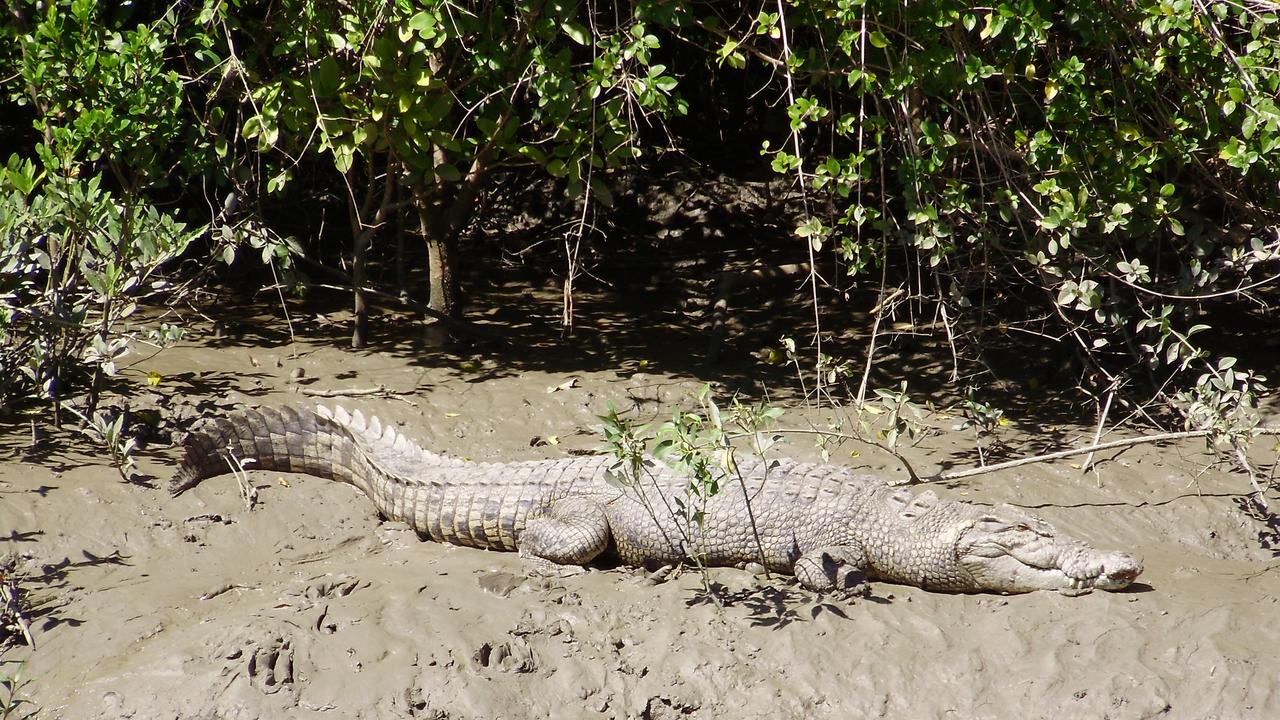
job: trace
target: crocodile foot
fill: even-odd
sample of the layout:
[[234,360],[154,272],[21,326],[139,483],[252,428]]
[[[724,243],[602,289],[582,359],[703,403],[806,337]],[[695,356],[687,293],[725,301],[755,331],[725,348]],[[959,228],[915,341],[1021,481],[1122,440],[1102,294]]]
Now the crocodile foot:
[[802,587],[821,593],[833,593],[849,598],[870,596],[870,587],[859,557],[847,547],[833,546],[812,551],[801,556],[794,565],[793,572]]

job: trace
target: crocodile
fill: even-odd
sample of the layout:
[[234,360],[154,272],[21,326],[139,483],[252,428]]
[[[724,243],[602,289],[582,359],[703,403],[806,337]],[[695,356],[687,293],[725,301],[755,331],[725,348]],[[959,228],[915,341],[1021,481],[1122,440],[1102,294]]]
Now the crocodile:
[[659,462],[646,458],[639,478],[629,482],[611,471],[615,457],[602,455],[503,463],[474,462],[426,451],[391,425],[341,408],[284,406],[279,408],[244,409],[203,422],[185,439],[185,455],[169,487],[175,497],[207,478],[229,472],[231,457],[250,468],[309,474],[351,484],[367,495],[384,518],[405,523],[430,540],[483,549],[517,552],[537,568],[584,565],[609,552],[623,565],[654,567],[679,564],[694,556],[705,566],[743,566],[758,562],[770,571],[794,575],[802,586],[816,592],[866,594],[870,580],[912,585],[932,591],[1015,593],[1054,589],[1069,594],[1126,588],[1142,571],[1142,562],[1129,553],[1100,551],[1057,530],[1047,522],[1011,505],[987,506],[944,499],[931,490],[916,493],[842,466],[777,460],[739,462],[735,476],[706,502],[700,522],[691,522],[675,503],[689,487],[687,477]]

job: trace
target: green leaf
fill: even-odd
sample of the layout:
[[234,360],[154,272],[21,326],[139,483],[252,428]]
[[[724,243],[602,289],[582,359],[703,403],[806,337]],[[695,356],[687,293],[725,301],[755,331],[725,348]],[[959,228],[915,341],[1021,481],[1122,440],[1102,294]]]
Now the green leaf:
[[883,33],[877,30],[874,30],[869,35],[869,41],[872,46],[883,49],[889,45],[889,41]]
[[998,36],[1006,23],[1006,18],[996,12],[990,12],[986,15],[984,27],[979,34],[980,39],[986,39]]
[[476,125],[481,131],[486,138],[494,138],[498,128],[496,119],[481,116],[476,118]]
[[546,162],[546,155],[537,147],[530,145],[522,145],[515,151],[520,155],[540,164]]
[[1078,285],[1073,281],[1067,281],[1061,287],[1056,301],[1059,306],[1068,306],[1075,300],[1078,295]]
[[587,30],[577,23],[570,21],[566,21],[561,24],[561,28],[573,41],[579,45],[585,46],[589,44],[590,35]]
[[262,131],[262,117],[259,115],[255,115],[248,118],[244,123],[241,131],[241,135],[244,139],[249,140],[258,136]]
[[418,33],[426,40],[429,36],[421,34],[428,31],[432,32],[430,36],[434,36],[434,29],[437,24],[437,19],[434,13],[425,10],[416,14],[408,21],[407,26],[409,29]]
[[457,167],[451,164],[446,163],[435,166],[435,172],[438,177],[448,182],[458,182],[461,178],[461,174]]
[[290,178],[290,172],[286,169],[275,175],[268,180],[267,187],[268,193],[273,194],[282,189],[287,183]]
[[338,91],[340,78],[338,62],[330,55],[322,60],[314,76],[314,89],[318,97],[323,98],[331,97]]
[[340,172],[346,174],[351,168],[354,161],[354,154],[353,149],[347,146],[341,145],[333,147],[335,168]]

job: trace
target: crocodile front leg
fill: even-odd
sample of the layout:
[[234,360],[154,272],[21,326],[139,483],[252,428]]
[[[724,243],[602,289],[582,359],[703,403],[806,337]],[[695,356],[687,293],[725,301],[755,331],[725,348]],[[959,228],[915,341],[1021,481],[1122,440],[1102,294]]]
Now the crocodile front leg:
[[801,586],[816,592],[835,592],[852,596],[856,595],[865,596],[870,592],[866,574],[867,561],[861,550],[852,546],[828,546],[809,551],[801,555],[794,564],[793,572]]
[[584,565],[607,549],[610,537],[609,523],[603,507],[594,499],[581,497],[571,497],[556,501],[545,514],[529,519],[518,541],[519,555],[524,558],[539,559],[560,565]]

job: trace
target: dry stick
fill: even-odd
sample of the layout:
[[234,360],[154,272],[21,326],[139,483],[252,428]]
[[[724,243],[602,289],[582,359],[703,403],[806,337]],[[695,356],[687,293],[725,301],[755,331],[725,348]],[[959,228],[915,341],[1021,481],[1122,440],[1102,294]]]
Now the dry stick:
[[297,360],[299,356],[297,350],[296,337],[292,323],[291,317],[283,293],[283,287],[277,274],[276,267],[276,260],[274,256],[268,264],[271,271],[282,311],[289,331],[291,352],[291,358]]
[[[951,472],[940,473],[931,480],[951,480],[964,478],[1004,469],[1105,450],[1166,441],[1209,436],[1213,432],[1208,430],[1194,430],[1167,433],[1116,440],[1081,448],[1064,450],[1031,457],[1017,459],[983,467]],[[1276,436],[1280,435],[1280,427],[1260,427],[1252,429],[1256,435]],[[1259,489],[1255,480],[1254,487]]]
[[258,491],[248,476],[246,466],[257,462],[256,458],[246,458],[242,459],[235,455],[232,446],[227,446],[224,458],[230,468],[232,474],[236,478],[242,499],[246,502],[246,511],[252,511],[257,501]]
[[1265,499],[1262,489],[1257,480],[1257,473],[1249,462],[1242,446],[1237,443],[1233,443],[1236,457],[1241,466],[1249,476],[1249,479],[1255,491],[1255,500],[1261,507],[1265,511],[1269,512],[1269,508]]
[[[1100,438],[1105,425],[1114,394],[1114,389],[1108,393],[1100,414],[1098,423],[1092,444],[1096,445],[1100,442]],[[1082,474],[1086,474],[1093,463],[1094,453],[1090,452],[1088,456],[1083,463],[1081,470]]]
[[865,395],[867,388],[870,374],[873,364],[873,359],[876,348],[876,341],[881,320],[886,308],[905,292],[902,287],[897,287],[885,297],[884,293],[885,283],[884,271],[882,267],[880,298],[871,313],[874,317],[873,324],[867,350],[867,359],[857,395],[856,406],[860,408],[865,404]]
[[[895,450],[851,434],[812,429],[780,429],[773,431],[782,434],[819,435],[844,440],[852,440],[872,445],[892,454],[902,463],[912,479],[912,484],[960,479],[1014,467],[1044,462],[1087,453],[1166,441],[1209,436],[1213,431],[1199,430],[1174,432],[1116,440],[1080,448],[1070,449],[957,471],[940,473],[926,479],[920,479],[906,458]],[[1257,427],[1251,431],[1257,436],[1280,436],[1280,427]],[[1251,479],[1257,492],[1262,491],[1252,474],[1251,467],[1245,466],[1251,473]],[[1237,446],[1237,459],[1243,451]]]
[[[391,390],[382,385],[368,388],[336,389],[323,389],[297,388],[297,391],[308,396],[329,398],[338,397],[350,397],[371,396],[390,397],[404,400],[404,396],[411,395],[413,391],[399,391]],[[412,404],[416,404],[406,400]]]
[[944,300],[940,293],[938,307],[951,351],[953,366],[950,381],[954,382],[958,381],[958,357],[953,333],[951,327],[951,322],[948,317]]

